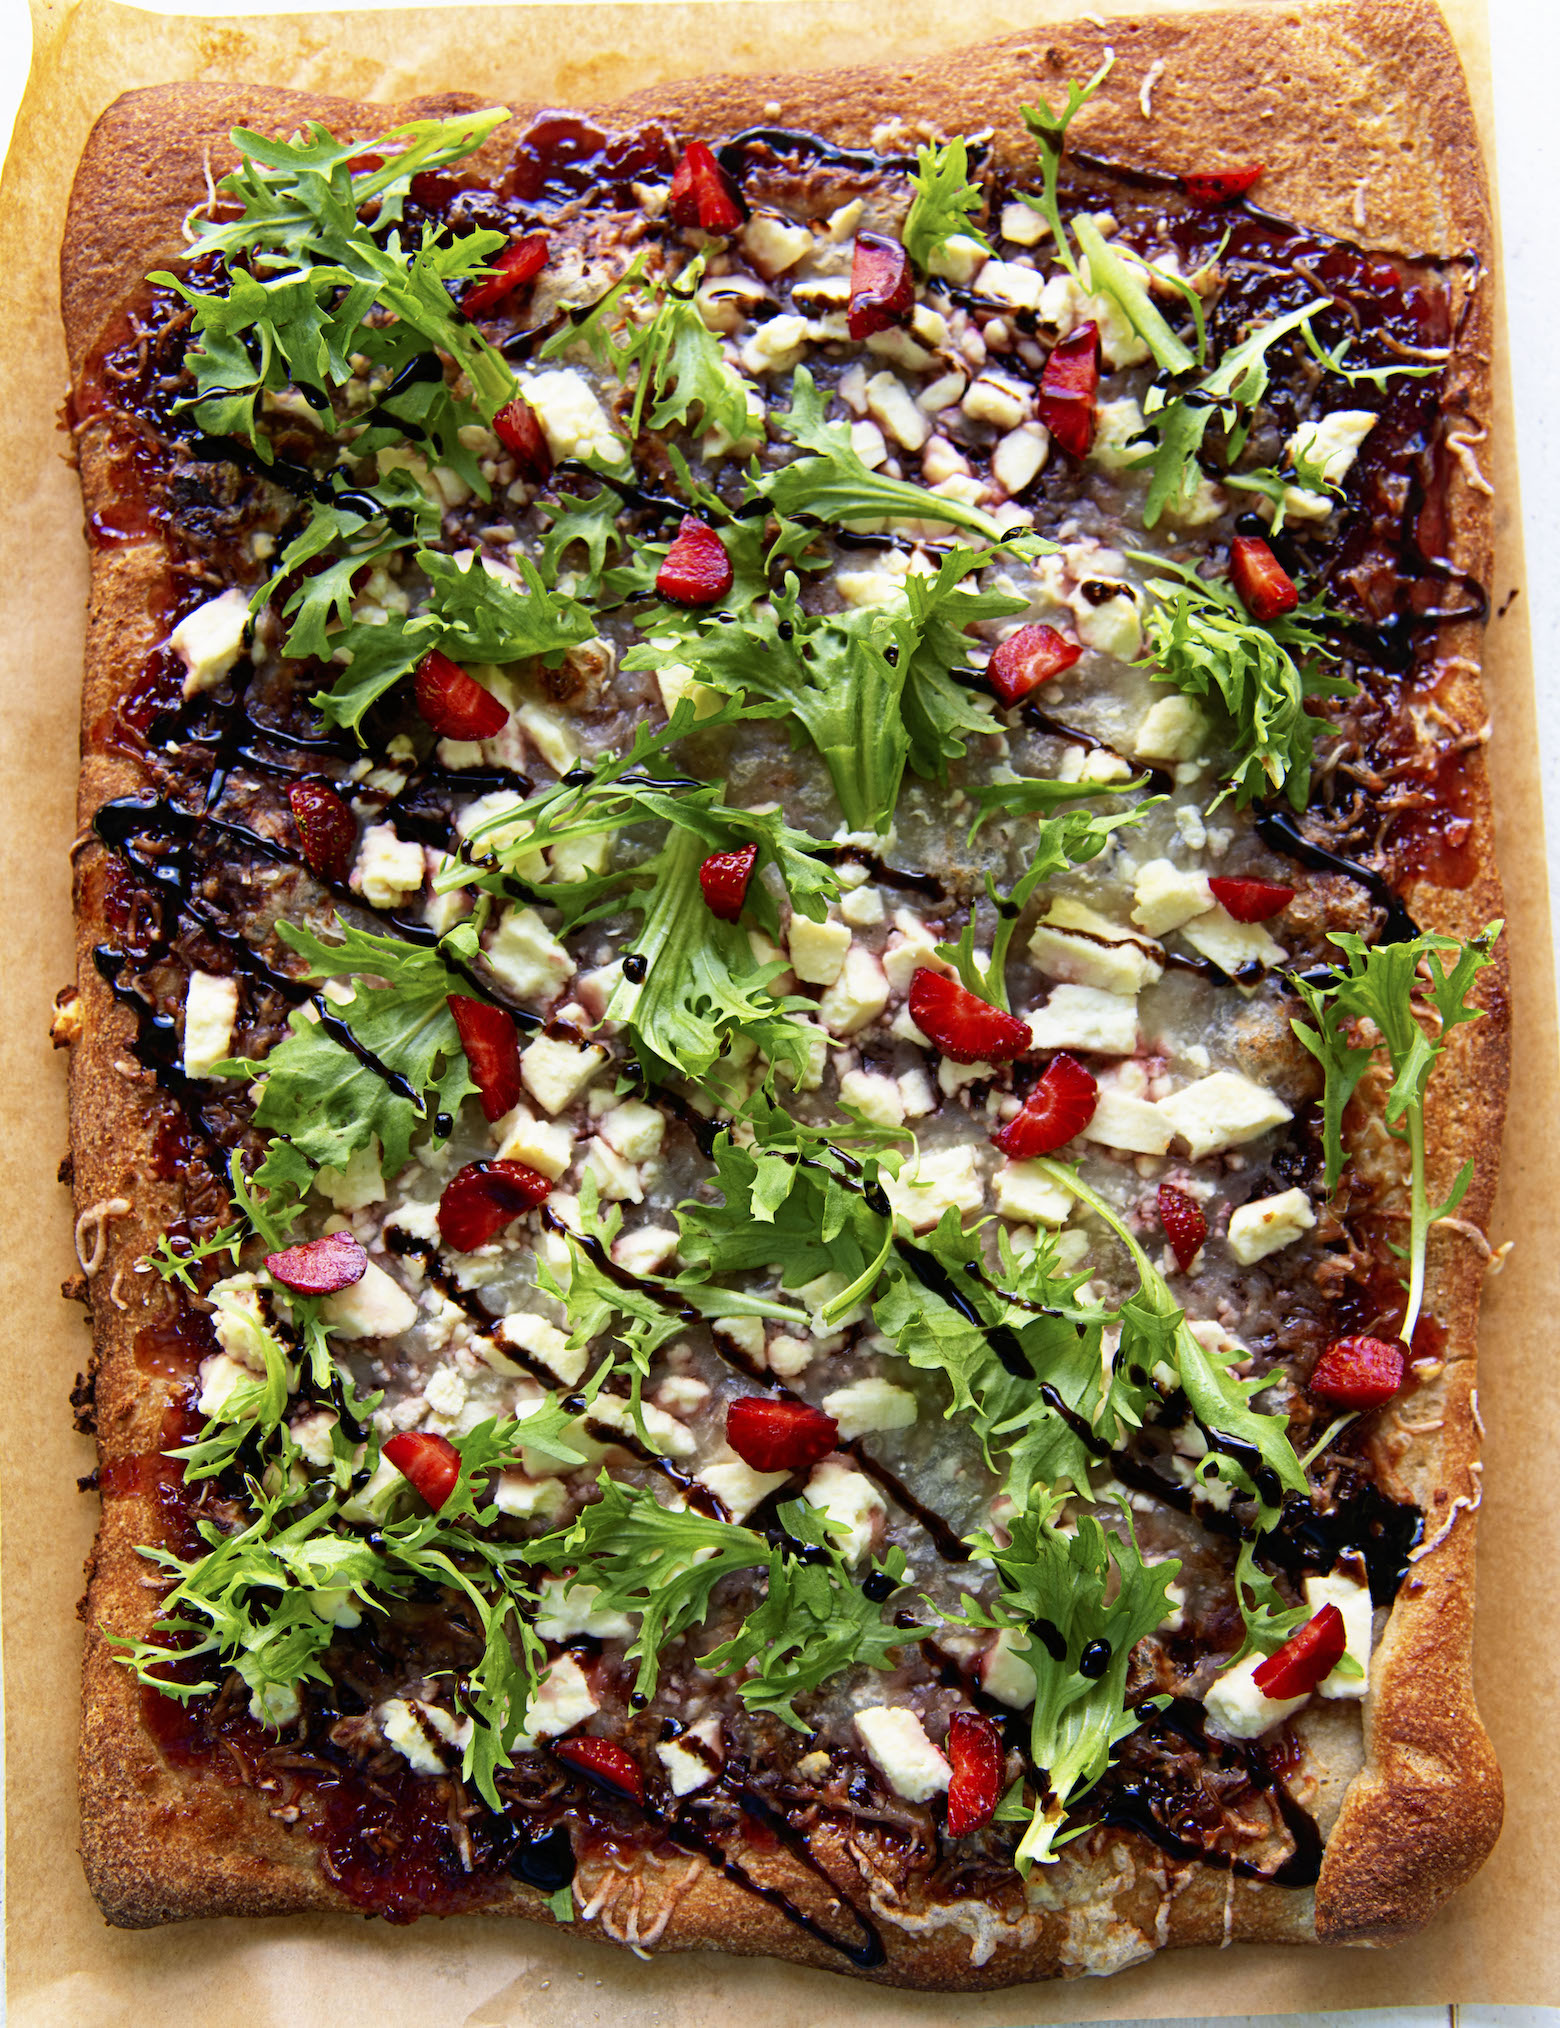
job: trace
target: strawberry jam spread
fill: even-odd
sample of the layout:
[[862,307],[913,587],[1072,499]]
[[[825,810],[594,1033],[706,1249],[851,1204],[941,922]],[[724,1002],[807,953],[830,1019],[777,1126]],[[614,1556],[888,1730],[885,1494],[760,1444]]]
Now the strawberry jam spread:
[[[1028,175],[974,177],[960,232],[918,239],[907,156],[771,129],[700,140],[546,114],[479,172],[456,149],[359,215],[491,239],[490,273],[457,276],[446,343],[406,355],[366,351],[342,386],[266,390],[252,443],[206,388],[190,304],[152,283],[82,370],[69,421],[100,479],[94,545],[158,545],[157,644],[88,740],[145,775],[97,813],[98,975],[132,1021],[124,1047],[158,1096],[157,1173],[183,1190],[139,1364],[169,1395],[167,1435],[200,1459],[114,1458],[97,1481],[192,1559],[202,1537],[318,1510],[344,1578],[312,1590],[313,1667],[285,1685],[182,1630],[142,1669],[144,1720],[170,1764],[258,1794],[353,1905],[396,1922],[530,1895],[636,1942],[604,1883],[610,1865],[711,1866],[835,1957],[881,1963],[880,1909],[984,1898],[1017,1925],[1031,1906],[1015,1864],[1067,1868],[1115,1835],[1286,1889],[1316,1882],[1325,1832],[1303,1712],[1235,1705],[1230,1681],[1312,1617],[1317,1584],[1353,1586],[1348,1655],[1362,1666],[1425,1531],[1384,1461],[1384,1396],[1343,1427],[1305,1383],[1339,1340],[1409,1337],[1407,1388],[1441,1370],[1391,1256],[1394,1178],[1334,1173],[1296,995],[1339,991],[1330,928],[1410,942],[1412,883],[1469,880],[1478,743],[1435,728],[1446,626],[1484,616],[1483,590],[1447,560],[1448,376],[1469,276],[1294,228],[1238,193],[1066,157],[1059,216],[1089,221],[1094,297],[1058,263]],[[1174,679],[1156,614],[1228,575],[1227,606],[1298,686],[1286,752],[1247,750],[1236,714]],[[1076,1770],[1039,1757],[1045,1669],[1130,1720],[1117,1749]],[[1214,367],[1280,321],[1260,400],[1242,411]],[[1024,1588],[1046,1557],[1071,1557],[1078,1614],[1063,1627]],[[249,257],[236,243],[181,270],[190,290],[221,293]],[[1200,451],[1169,470],[1174,430],[1201,428]],[[1249,1544],[1261,1612],[1232,1575]],[[1330,1673],[1299,1701],[1361,1694]]]

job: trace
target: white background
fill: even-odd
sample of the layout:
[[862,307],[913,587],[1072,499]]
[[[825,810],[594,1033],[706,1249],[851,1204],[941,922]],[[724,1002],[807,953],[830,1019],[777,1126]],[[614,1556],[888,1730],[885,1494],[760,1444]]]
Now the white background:
[[[1550,839],[1548,850],[1552,907],[1560,895],[1556,842],[1560,837],[1560,243],[1560,113],[1555,84],[1560,75],[1560,0],[1490,0],[1499,179],[1526,545],[1526,576],[1519,589],[1532,631],[1538,690],[1541,761]],[[1560,2009],[1464,2008],[1423,2008],[1341,2015],[1269,2017],[1268,2028],[1491,2028],[1560,2028]],[[31,37],[26,0],[0,0],[0,147],[7,145],[26,79]],[[263,0],[206,0],[206,5],[178,5],[175,0],[158,11],[201,15],[305,11],[267,6]],[[1500,600],[1513,588],[1504,581],[1493,589]],[[1153,2028],[1192,2028],[1192,2024],[1153,2024]]]

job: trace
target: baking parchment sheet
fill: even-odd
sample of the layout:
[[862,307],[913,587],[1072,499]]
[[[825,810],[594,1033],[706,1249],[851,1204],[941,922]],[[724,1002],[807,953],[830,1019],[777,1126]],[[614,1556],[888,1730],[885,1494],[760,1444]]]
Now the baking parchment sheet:
[[[415,2028],[467,2022],[473,2028],[710,2028],[833,2028],[843,2009],[864,2028],[936,2028],[1450,2002],[1545,2003],[1560,1997],[1560,1777],[1551,1743],[1553,1683],[1560,1652],[1560,1491],[1553,1478],[1560,1188],[1560,1087],[1532,683],[1522,585],[1514,452],[1502,363],[1489,467],[1497,488],[1499,547],[1486,663],[1495,736],[1490,749],[1514,975],[1513,1081],[1503,1180],[1491,1237],[1516,1244],[1486,1296],[1480,1393],[1490,1432],[1480,1537],[1478,1695],[1507,1776],[1507,1827],[1491,1862],[1420,1938],[1387,1951],[1266,1948],[1178,1953],[1116,1977],[945,1999],[877,1989],[821,1972],[699,1953],[645,1962],[585,1937],[474,1917],[395,1928],[345,1917],[187,1924],[142,1934],[109,1930],[90,1901],[77,1860],[74,1764],[80,1636],[74,1612],[98,1503],[74,1490],[94,1454],[71,1430],[66,1394],[89,1349],[82,1313],[55,1293],[74,1268],[68,1194],[54,1179],[66,1142],[64,1059],[47,1048],[49,1003],[73,970],[67,853],[73,832],[79,683],[87,565],[78,492],[56,416],[67,383],[55,268],[70,180],[93,119],[123,89],[183,79],[265,82],[388,101],[448,88],[568,105],[706,71],[802,70],[947,49],[1086,11],[1068,0],[796,0],[796,4],[607,4],[210,19],[154,16],[99,0],[71,6],[36,4],[33,68],[0,198],[0,743],[5,821],[0,827],[0,1111],[4,1440],[0,1445],[7,1754],[7,1975],[15,2028],[244,2022],[246,2028]],[[1488,142],[1488,45],[1480,0],[1449,5]],[[1095,13],[1161,11],[1154,0]]]

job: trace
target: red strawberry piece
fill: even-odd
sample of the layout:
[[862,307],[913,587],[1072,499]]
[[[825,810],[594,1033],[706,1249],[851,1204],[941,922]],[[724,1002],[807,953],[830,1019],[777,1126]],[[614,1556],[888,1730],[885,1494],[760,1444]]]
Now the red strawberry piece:
[[547,438],[531,405],[521,396],[517,396],[493,418],[493,427],[500,440],[516,459],[522,476],[543,483],[553,475],[553,457]]
[[1210,205],[1226,202],[1250,189],[1264,172],[1264,164],[1258,163],[1226,171],[1183,175],[1180,180],[1185,193],[1195,205]]
[[350,808],[334,788],[320,781],[297,781],[289,786],[288,794],[306,863],[320,878],[339,884],[344,884],[357,839],[357,823]]
[[364,1249],[350,1233],[337,1232],[267,1255],[265,1265],[272,1277],[290,1289],[305,1295],[326,1295],[350,1286],[362,1279],[368,1261]]
[[871,233],[859,233],[855,238],[847,321],[850,338],[860,341],[893,325],[907,323],[914,306],[914,283],[906,251],[900,243]]
[[1022,627],[998,644],[987,666],[987,677],[1004,706],[1014,706],[1040,684],[1076,664],[1083,652],[1082,646],[1049,625],[1033,624]]
[[1253,1672],[1253,1681],[1267,1698],[1278,1701],[1308,1696],[1342,1659],[1347,1647],[1346,1627],[1338,1606],[1329,1604]]
[[1254,923],[1268,920],[1282,911],[1294,897],[1296,891],[1292,886],[1243,877],[1212,877],[1209,882],[1210,889],[1229,915],[1240,923]]
[[1158,1192],[1158,1209],[1161,1222],[1180,1271],[1185,1273],[1207,1237],[1208,1227],[1204,1212],[1191,1196],[1172,1185],[1160,1184]]
[[661,597],[687,605],[704,606],[720,601],[730,590],[735,576],[730,558],[714,529],[694,515],[686,515],[655,578],[655,589]]
[[461,1470],[460,1455],[453,1444],[443,1436],[428,1432],[403,1432],[389,1438],[382,1447],[382,1454],[412,1485],[430,1507],[436,1510],[442,1507],[454,1489]]
[[1074,1137],[1092,1118],[1099,1098],[1096,1079],[1072,1057],[1062,1052],[1053,1058],[1039,1082],[1032,1088],[1021,1111],[990,1137],[995,1146],[1012,1160],[1028,1160],[1054,1152]]
[[521,1087],[518,1037],[513,1020],[504,1010],[469,997],[449,995],[448,1006],[456,1024],[472,1076],[477,1085],[484,1117],[493,1124],[519,1104]]
[[967,1711],[955,1711],[950,1718],[946,1750],[952,1769],[947,1806],[947,1832],[950,1837],[963,1837],[990,1824],[1001,1794],[1005,1760],[999,1729],[990,1718]]
[[1299,591],[1265,540],[1259,537],[1239,536],[1232,541],[1230,552],[1230,576],[1238,595],[1252,617],[1266,624],[1294,610],[1299,602]]
[[556,1757],[598,1783],[643,1804],[645,1795],[643,1771],[625,1748],[615,1742],[592,1735],[582,1735],[578,1737],[552,1742],[551,1750]]
[[508,247],[489,263],[496,271],[492,276],[476,283],[468,289],[461,301],[461,308],[467,316],[477,316],[499,304],[517,288],[535,279],[547,265],[550,242],[545,234],[535,234],[513,239]]
[[1363,1335],[1335,1339],[1318,1362],[1310,1378],[1309,1391],[1318,1399],[1352,1411],[1379,1407],[1394,1398],[1403,1386],[1405,1366],[1402,1344]]
[[515,1218],[542,1203],[552,1190],[551,1181],[521,1162],[489,1159],[467,1164],[453,1177],[442,1193],[437,1218],[441,1238],[457,1252],[470,1252],[490,1241]]
[[731,234],[743,224],[744,210],[736,188],[705,142],[689,142],[676,166],[670,190],[669,209],[673,222],[682,227],[698,226],[710,234]]
[[1038,390],[1037,413],[1058,445],[1080,459],[1087,454],[1092,444],[1095,427],[1095,399],[1099,376],[1099,334],[1094,322],[1079,325],[1053,348],[1044,368]]
[[726,1432],[728,1442],[740,1458],[754,1470],[766,1472],[793,1471],[812,1467],[837,1447],[838,1427],[835,1419],[801,1402],[745,1397],[731,1401],[727,1410]]
[[750,844],[738,849],[714,854],[705,859],[699,869],[699,878],[706,905],[717,918],[733,924],[739,920],[758,855],[758,845]]
[[908,998],[909,1013],[916,1026],[941,1053],[957,1063],[1004,1062],[1021,1055],[1032,1046],[1030,1032],[1025,1023],[986,1002],[947,975],[922,967],[912,977]]
[[508,721],[509,713],[495,696],[475,680],[466,670],[437,650],[430,651],[417,666],[414,696],[419,713],[439,737],[472,743],[495,736]]

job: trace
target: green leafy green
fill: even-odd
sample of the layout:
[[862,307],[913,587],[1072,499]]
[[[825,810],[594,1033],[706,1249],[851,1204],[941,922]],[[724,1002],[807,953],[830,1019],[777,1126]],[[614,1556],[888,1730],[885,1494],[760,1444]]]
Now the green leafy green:
[[[1383,1110],[1387,1128],[1407,1145],[1410,1158],[1410,1227],[1407,1302],[1399,1337],[1410,1345],[1422,1305],[1429,1230],[1461,1203],[1475,1168],[1471,1158],[1461,1167],[1443,1204],[1432,1208],[1427,1197],[1425,1103],[1430,1078],[1453,1030],[1485,1012],[1467,999],[1477,974],[1493,961],[1493,945],[1504,925],[1497,920],[1469,943],[1431,932],[1403,942],[1369,946],[1354,932],[1335,932],[1329,938],[1347,957],[1326,983],[1293,978],[1315,1024],[1292,1022],[1295,1034],[1320,1062],[1324,1075],[1323,1115],[1326,1189],[1335,1191],[1343,1171],[1342,1117],[1346,1106],[1377,1050],[1384,1050],[1394,1076]],[[1434,1016],[1430,1033],[1420,1017],[1420,1008]],[[1370,1024],[1353,1032],[1360,1040],[1351,1040],[1348,1023]]]
[[907,255],[923,275],[929,272],[932,259],[954,235],[968,236],[990,253],[990,243],[973,222],[974,214],[983,208],[985,195],[982,183],[969,177],[968,146],[964,139],[958,137],[940,145],[921,145],[918,150],[918,170],[909,177],[915,193],[901,236]]
[[1114,66],[1114,53],[1109,51],[1096,73],[1082,87],[1068,80],[1066,104],[1056,112],[1044,101],[1019,107],[1026,126],[1036,141],[1042,173],[1042,193],[1038,198],[1024,192],[1024,201],[1041,212],[1049,224],[1056,250],[1065,267],[1081,285],[1081,274],[1060,213],[1057,185],[1061,161],[1065,151],[1067,130],[1075,116],[1097,93]]
[[1136,562],[1173,575],[1148,578],[1145,587],[1152,600],[1145,619],[1146,652],[1139,665],[1210,709],[1217,729],[1234,749],[1227,787],[1212,807],[1231,793],[1242,808],[1256,795],[1283,791],[1296,810],[1305,808],[1318,721],[1304,708],[1309,698],[1353,696],[1356,685],[1320,670],[1318,662],[1335,658],[1315,627],[1326,611],[1316,599],[1265,625],[1253,620],[1230,584],[1200,577],[1192,568],[1142,552],[1133,552]]
[[[1004,1542],[984,1531],[974,1538],[974,1548],[996,1566],[999,1596],[989,1608],[965,1596],[962,1623],[1005,1630],[1014,1640],[1014,1652],[1034,1671],[1037,1693],[1031,1717],[1029,1753],[1039,1792],[1014,1862],[1025,1876],[1036,1862],[1048,1863],[1071,1834],[1063,1830],[1066,1813],[1106,1772],[1114,1747],[1141,1722],[1125,1705],[1125,1688],[1133,1647],[1170,1616],[1168,1588],[1181,1567],[1175,1558],[1150,1565],[1140,1556],[1128,1509],[1122,1508],[1124,1535],[1107,1532],[1090,1513],[1078,1516],[1074,1531],[1063,1533],[1056,1520],[1062,1497],[1037,1491],[1023,1512],[1008,1519]],[[1105,1642],[1110,1658],[1102,1674],[1084,1674],[1079,1665],[1086,1647]]]
[[1087,261],[1091,291],[1108,297],[1128,320],[1160,367],[1173,374],[1188,372],[1197,362],[1197,354],[1172,330],[1150,296],[1147,286],[1133,270],[1133,264],[1109,245],[1088,213],[1077,214],[1072,223],[1079,247]]

